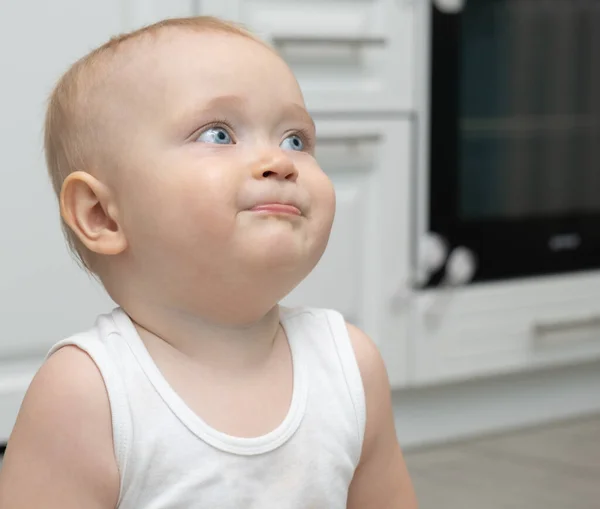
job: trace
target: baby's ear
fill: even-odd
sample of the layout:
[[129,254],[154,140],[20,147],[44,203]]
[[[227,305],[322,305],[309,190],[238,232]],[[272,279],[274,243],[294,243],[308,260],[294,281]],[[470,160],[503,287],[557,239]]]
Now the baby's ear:
[[127,246],[127,241],[121,226],[118,221],[117,207],[109,188],[93,176],[85,172],[78,171],[69,175],[63,184],[60,196],[60,208],[63,219],[79,239],[91,252],[108,255],[114,255],[123,252]]

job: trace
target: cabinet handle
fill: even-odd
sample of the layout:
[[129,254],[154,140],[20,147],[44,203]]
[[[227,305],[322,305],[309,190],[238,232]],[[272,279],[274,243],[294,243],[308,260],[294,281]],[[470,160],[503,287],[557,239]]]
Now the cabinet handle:
[[573,318],[569,319],[538,322],[533,325],[533,330],[536,335],[541,335],[566,331],[579,328],[592,328],[596,327],[600,328],[600,315],[592,315],[590,316]]
[[351,133],[345,134],[341,133],[331,134],[319,134],[317,128],[317,143],[320,145],[360,145],[377,143],[381,137],[379,134],[369,133]]
[[280,46],[293,44],[312,45],[325,45],[366,46],[381,46],[385,45],[387,41],[385,37],[380,35],[348,35],[344,34],[334,35],[317,34],[313,35],[309,34],[272,34],[271,38],[273,42]]

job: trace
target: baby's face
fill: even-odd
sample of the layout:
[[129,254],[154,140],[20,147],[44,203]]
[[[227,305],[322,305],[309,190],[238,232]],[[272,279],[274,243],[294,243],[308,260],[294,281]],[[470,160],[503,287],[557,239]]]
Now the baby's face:
[[117,197],[121,225],[129,243],[126,255],[133,271],[177,300],[189,295],[195,303],[212,293],[214,300],[234,303],[238,299],[260,299],[251,292],[258,292],[279,300],[310,272],[325,250],[334,215],[335,201],[332,185],[314,158],[315,131],[296,80],[286,64],[265,46],[240,36],[218,33],[197,33],[181,30],[161,35],[158,41],[136,51],[136,59],[125,71],[125,83],[112,100],[116,121],[112,127],[119,168],[107,177]]

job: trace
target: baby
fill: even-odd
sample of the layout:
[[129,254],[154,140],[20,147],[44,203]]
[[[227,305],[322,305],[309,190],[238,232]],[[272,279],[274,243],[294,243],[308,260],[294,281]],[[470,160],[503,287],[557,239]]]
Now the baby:
[[388,380],[382,360],[372,340],[334,311],[308,308],[286,309],[277,304],[315,267],[327,244],[335,209],[334,189],[314,158],[315,130],[294,75],[275,51],[241,28],[211,17],[168,20],[112,40],[79,61],[64,75],[51,96],[46,123],[46,156],[69,243],[85,268],[96,276],[119,307],[98,319],[92,329],[57,343],[29,387],[8,446],[0,478],[1,509],[344,509],[415,509],[416,500],[395,433]]

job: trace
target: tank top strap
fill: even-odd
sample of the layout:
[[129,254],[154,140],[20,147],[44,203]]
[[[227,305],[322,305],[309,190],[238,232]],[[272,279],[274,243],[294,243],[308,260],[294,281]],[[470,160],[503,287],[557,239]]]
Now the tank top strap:
[[123,357],[123,352],[119,352],[124,345],[118,344],[120,339],[113,327],[109,315],[100,315],[97,320],[94,328],[86,332],[74,335],[57,343],[51,348],[46,357],[48,358],[62,348],[68,346],[74,346],[87,354],[99,370],[105,386],[110,406],[114,452],[121,479],[121,488],[120,499],[125,485],[125,479],[132,438],[133,429],[132,422],[125,385],[118,365],[115,360]]

